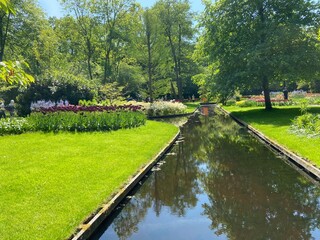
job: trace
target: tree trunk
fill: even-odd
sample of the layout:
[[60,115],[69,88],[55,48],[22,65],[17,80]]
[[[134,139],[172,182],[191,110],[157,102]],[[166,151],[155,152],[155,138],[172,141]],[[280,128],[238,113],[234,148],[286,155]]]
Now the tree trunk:
[[111,69],[110,54],[111,50],[109,47],[106,52],[105,58],[104,69],[104,73],[103,82],[104,84],[108,82],[111,83],[111,78],[110,80],[111,74]]
[[152,73],[152,60],[151,43],[151,37],[149,33],[147,33],[147,39],[148,55],[148,83],[149,93],[150,101],[153,102],[153,90]]
[[176,97],[177,96],[176,93],[173,83],[172,79],[171,81],[170,79],[171,88],[172,96]]
[[[175,80],[178,86],[178,94],[179,92],[179,70],[177,57],[176,50],[173,43],[171,33],[171,31],[168,31],[167,35],[169,40],[170,48],[171,46],[171,51],[174,62],[174,68],[175,76]],[[172,82],[171,81],[171,85],[175,98],[179,97],[178,95],[177,97],[175,90],[174,90]]]
[[270,96],[269,81],[267,77],[265,76],[263,76],[262,83],[264,95],[265,103],[265,109],[267,110],[271,110],[272,108],[271,100]]
[[[270,97],[269,80],[266,74],[264,73],[263,72],[262,79],[262,86],[264,95],[265,103],[265,109],[267,110],[271,110],[272,108],[271,100]],[[265,26],[266,22],[264,12],[264,8],[261,2],[260,5],[258,7],[258,13],[260,17],[261,29],[260,42],[262,46],[265,44],[266,40]]]
[[92,73],[91,61],[92,49],[90,39],[87,38],[87,58],[88,72],[90,80],[94,79],[93,78]]
[[181,49],[182,37],[182,33],[181,24],[179,24],[179,35],[178,50],[177,63],[178,61],[177,68],[177,80],[178,92],[178,96],[180,100],[183,100],[183,88],[181,76]]
[[4,20],[6,16],[5,15],[1,17],[0,22],[0,55],[0,61],[3,61],[5,48],[7,39],[9,26],[11,14],[9,13],[7,16],[7,20],[6,24]]

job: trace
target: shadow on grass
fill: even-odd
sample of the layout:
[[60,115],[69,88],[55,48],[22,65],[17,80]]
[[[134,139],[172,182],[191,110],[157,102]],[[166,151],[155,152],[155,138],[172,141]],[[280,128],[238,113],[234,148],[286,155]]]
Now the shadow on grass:
[[[291,125],[293,119],[298,116],[301,115],[300,108],[296,106],[292,107],[276,108],[271,109],[273,110],[257,109],[239,108],[239,110],[232,110],[231,113],[235,116],[249,124],[273,125],[278,127]],[[320,107],[311,107],[309,110],[310,113],[316,113],[320,114]]]

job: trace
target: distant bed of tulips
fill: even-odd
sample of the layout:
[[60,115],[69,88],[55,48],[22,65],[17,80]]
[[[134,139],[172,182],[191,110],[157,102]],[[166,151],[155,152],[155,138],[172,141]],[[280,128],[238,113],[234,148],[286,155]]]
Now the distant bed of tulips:
[[122,105],[118,106],[114,105],[110,106],[82,106],[71,105],[67,106],[53,106],[48,108],[44,108],[42,107],[36,110],[36,112],[48,113],[61,112],[72,112],[76,113],[81,112],[101,112],[105,111],[108,112],[127,111],[132,111],[134,112],[142,110],[142,106],[128,105]]

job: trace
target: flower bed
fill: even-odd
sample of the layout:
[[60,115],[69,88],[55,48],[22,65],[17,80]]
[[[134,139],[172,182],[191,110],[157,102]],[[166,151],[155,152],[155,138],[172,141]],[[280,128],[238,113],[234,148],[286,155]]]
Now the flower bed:
[[146,111],[147,111],[147,115],[150,117],[160,116],[177,115],[186,113],[187,106],[179,102],[178,102],[159,101],[152,103]]
[[40,113],[32,113],[28,120],[32,126],[35,131],[53,132],[64,131],[78,132],[101,131],[105,131],[116,130],[126,128],[132,128],[140,126],[145,124],[146,118],[144,114],[140,112],[132,112],[128,111],[116,112],[105,112],[107,111],[99,112],[100,111],[92,112],[77,112],[68,111],[64,112],[58,111],[59,112],[47,113],[46,114]]
[[132,105],[112,106],[80,106],[71,105],[67,106],[54,106],[46,108],[42,107],[36,110],[36,112],[48,113],[63,112],[72,112],[76,113],[81,112],[105,112],[103,111],[109,112],[126,111],[130,111],[134,112],[142,110],[142,106]]
[[0,119],[0,135],[11,134],[17,134],[29,131],[57,132],[62,131],[80,132],[99,131],[107,131],[120,129],[137,127],[145,124],[146,120],[146,117],[142,110],[143,110],[142,106],[138,105],[106,106],[79,106],[69,105],[67,101],[56,103],[48,101],[39,101],[31,105],[32,112],[30,116],[24,119]]

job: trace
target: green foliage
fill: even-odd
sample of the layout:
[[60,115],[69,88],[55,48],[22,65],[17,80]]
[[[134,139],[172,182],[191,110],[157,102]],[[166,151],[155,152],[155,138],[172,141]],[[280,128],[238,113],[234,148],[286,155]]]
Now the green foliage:
[[230,99],[232,100],[227,100],[226,102],[226,106],[235,106],[237,102],[235,101],[237,100]]
[[301,102],[300,111],[302,115],[309,113],[308,112],[309,107],[308,106],[308,101],[305,100]]
[[79,79],[72,75],[65,75],[60,77],[60,80],[50,79],[46,81],[38,81],[31,85],[27,89],[23,89],[19,94],[17,98],[17,111],[20,116],[25,116],[31,113],[30,107],[31,103],[40,100],[50,100],[56,102],[60,100],[68,100],[70,104],[77,105],[80,99],[87,100],[92,100],[96,93],[95,86],[87,81],[82,79]]
[[207,6],[202,22],[205,27],[202,46],[204,56],[208,56],[211,62],[215,64],[216,69],[214,73],[212,86],[220,91],[232,92],[238,89],[243,90],[260,89],[265,92],[266,108],[271,108],[269,89],[271,84],[278,84],[288,78],[288,82],[303,79],[313,79],[319,70],[320,66],[318,41],[316,33],[319,20],[319,6],[312,1],[307,0],[295,1],[288,4],[288,0],[274,1],[261,0],[257,1],[242,1],[220,0],[213,3],[206,1]]
[[302,115],[297,117],[294,119],[291,127],[293,132],[303,135],[315,137],[313,136],[319,136],[320,132],[320,115],[318,114],[317,114],[306,113]]
[[144,114],[140,112],[115,112],[111,113],[105,112],[84,112],[80,113],[66,112],[56,112],[54,113],[32,113],[28,119],[30,123],[35,131],[52,132],[66,131],[75,132],[105,131],[118,130],[118,129],[131,128],[137,127],[145,124],[146,118]]
[[124,100],[123,95],[123,91],[124,87],[119,85],[119,84],[115,82],[113,83],[108,83],[100,86],[99,91],[99,96],[102,101],[108,105],[111,105],[115,103],[116,102],[121,102]]
[[308,105],[308,100],[307,102],[306,100],[301,102],[300,110],[301,114],[301,116],[297,116],[292,122],[291,129],[294,133],[301,135],[305,135],[309,137],[319,136],[320,132],[320,114],[313,114],[308,112],[310,108]]
[[26,73],[23,69],[23,67],[29,68],[29,66],[26,62],[12,61],[2,61],[4,62],[0,62],[0,80],[1,80],[9,84],[29,85],[30,83],[34,82],[34,77],[29,74]]
[[21,118],[0,118],[0,135],[1,135],[20,134],[31,130],[31,126],[28,121],[27,119]]
[[0,0],[0,9],[6,13],[7,14],[12,13],[10,14],[15,14],[15,9],[14,9],[10,0]]

